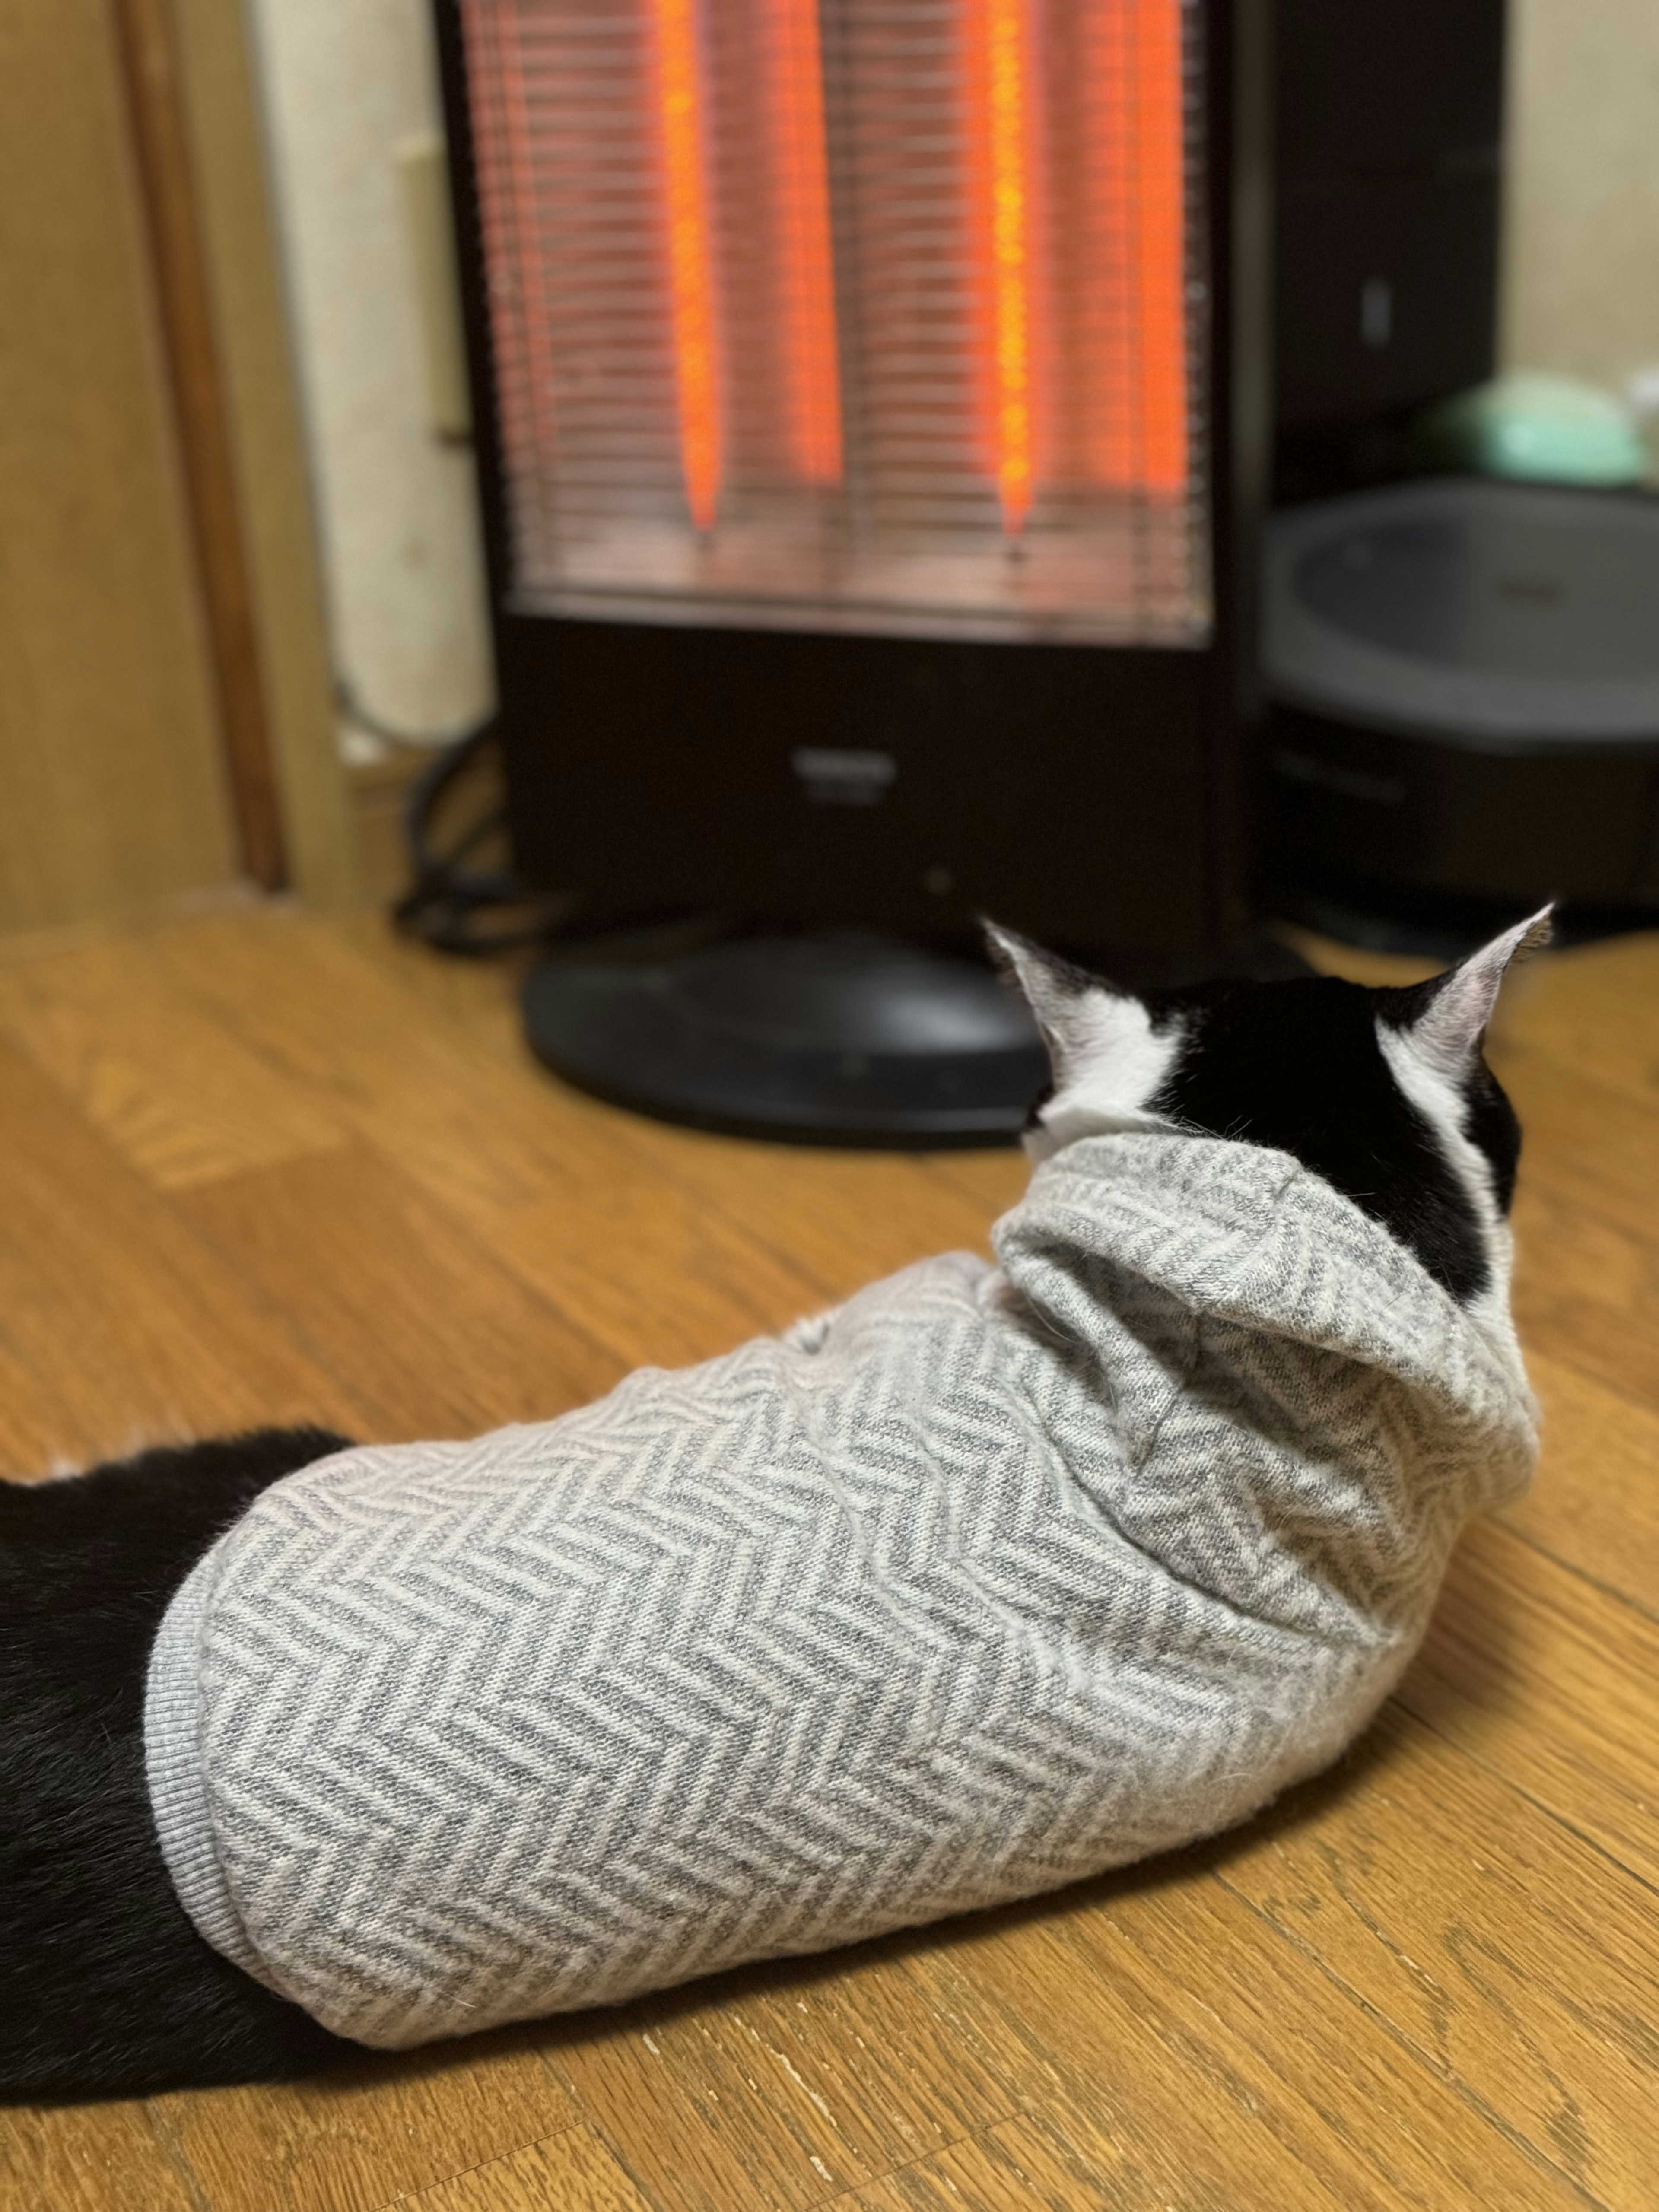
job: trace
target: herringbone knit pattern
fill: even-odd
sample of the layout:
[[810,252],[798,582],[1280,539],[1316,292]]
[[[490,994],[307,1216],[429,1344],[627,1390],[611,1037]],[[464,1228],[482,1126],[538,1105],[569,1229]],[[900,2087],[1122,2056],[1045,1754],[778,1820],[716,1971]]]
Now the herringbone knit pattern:
[[392,2047],[663,1986],[747,1959],[817,1948],[1059,1885],[1230,1825],[1335,1755],[1372,1713],[1416,1646],[1463,1520],[1523,1484],[1534,1451],[1533,1411],[1511,1336],[1479,1328],[1382,1229],[1287,1157],[1237,1144],[1150,1133],[1085,1139],[1047,1164],[996,1233],[1000,1273],[963,1255],[927,1261],[858,1295],[803,1345],[767,1339],[684,1373],[639,1372],[596,1407],[467,1443],[352,1450],[272,1488],[210,1553],[173,1603],[152,1660],[148,1728],[152,1796],[165,1853],[185,1904],[210,1942],[341,2034]]

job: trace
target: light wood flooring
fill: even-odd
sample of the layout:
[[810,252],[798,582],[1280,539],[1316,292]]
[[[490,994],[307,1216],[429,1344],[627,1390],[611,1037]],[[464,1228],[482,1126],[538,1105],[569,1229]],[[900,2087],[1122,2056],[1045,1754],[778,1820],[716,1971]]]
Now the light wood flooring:
[[[1528,1131],[1518,1214],[1518,1306],[1548,1429],[1534,1493],[1462,1547],[1428,1647],[1379,1727],[1340,1769],[1221,1843],[1042,1903],[812,1962],[746,1972],[633,2008],[355,2067],[315,2084],[0,2116],[0,2202],[11,2212],[367,2212],[398,2202],[429,2212],[1036,2212],[1499,2207],[1659,2208],[1659,938],[1548,957],[1506,992],[1499,1060]],[[560,1411],[643,1361],[684,1363],[784,1322],[930,1249],[975,1244],[1023,1181],[1015,1156],[854,1157],[755,1147],[647,1126],[568,1094],[526,1064],[504,976],[394,945],[375,916],[318,918],[272,908],[220,914],[0,964],[0,1453],[17,1474],[240,1425],[310,1418],[373,1438],[453,1433]]]

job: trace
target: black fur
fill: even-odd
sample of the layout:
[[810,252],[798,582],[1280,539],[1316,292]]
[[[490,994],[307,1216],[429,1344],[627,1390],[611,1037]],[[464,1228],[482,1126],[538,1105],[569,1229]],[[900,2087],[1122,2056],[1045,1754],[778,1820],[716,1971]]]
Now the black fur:
[[[1150,1104],[1192,1127],[1289,1152],[1383,1224],[1455,1299],[1467,1304],[1489,1285],[1491,1265],[1474,1206],[1430,1125],[1399,1089],[1376,1040],[1376,1021],[1407,1029],[1422,1010],[1438,980],[1407,989],[1375,990],[1328,976],[1263,985],[1219,984],[1145,997],[1157,1026],[1184,1017],[1190,1040],[1169,1081]],[[1499,1206],[1507,1212],[1514,1186],[1521,1133],[1510,1101],[1478,1054],[1467,1088],[1467,1133],[1491,1163]]]
[[147,2094],[176,2086],[277,2079],[313,2070],[347,2045],[224,1960],[199,1937],[178,1901],[161,1855],[149,1808],[143,1760],[143,1698],[149,1648],[171,1595],[207,1547],[272,1481],[344,1446],[346,1439],[307,1428],[151,1451],[78,1477],[34,1485],[0,1483],[0,2096],[9,2100]]
[[1040,1126],[1043,1109],[1054,1099],[1054,1082],[1050,1081],[1044,1084],[1032,1099],[1022,1127],[1022,1134],[1029,1134]]

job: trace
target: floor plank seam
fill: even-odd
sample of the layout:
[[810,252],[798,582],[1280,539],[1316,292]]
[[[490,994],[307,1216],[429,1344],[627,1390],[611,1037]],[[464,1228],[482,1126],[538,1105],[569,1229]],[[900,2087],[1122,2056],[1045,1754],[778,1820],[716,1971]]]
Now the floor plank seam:
[[585,2124],[576,2116],[564,2125],[491,2152],[487,2156],[423,2184],[419,2189],[398,2191],[390,2197],[354,2209],[354,2212],[392,2212],[392,2208],[401,2205],[418,2207],[423,2200],[474,2174],[486,2172],[489,2169],[521,2155],[525,2151],[556,2142]]
[[[594,1358],[611,1363],[616,1356],[551,1299],[544,1287],[531,1280],[453,1212],[440,1195],[418,1184],[420,1198],[441,1219],[458,1243],[532,1303],[546,1317],[549,1328],[577,1340]],[[315,1338],[305,1323],[258,1281],[234,1248],[221,1242],[210,1227],[185,1209],[174,1208],[191,1233],[222,1263],[234,1269],[252,1299],[277,1318],[293,1342],[332,1380],[349,1401],[356,1404],[356,1386],[350,1367],[339,1365],[326,1340]],[[402,1179],[404,1172],[374,1139],[353,1132],[348,1140],[349,1147],[368,1153],[391,1176]],[[367,1432],[377,1425],[361,1407],[357,1425]]]
[[[694,1176],[687,1175],[653,1148],[648,1133],[635,1132],[629,1124],[630,1117],[621,1109],[613,1132],[628,1152],[631,1164],[665,1182],[703,1212],[720,1219],[729,1233],[795,1278],[815,1297],[829,1304],[843,1295],[816,1273],[809,1262],[772,1241],[726,1208],[709,1200]],[[500,1064],[509,1065],[505,1054],[498,1056]],[[546,1081],[556,1084],[558,1079],[548,1073]]]
[[[546,1289],[453,1209],[447,1200],[422,1178],[409,1177],[423,1197],[451,1225],[459,1239],[483,1255],[521,1291],[529,1295],[592,1352],[609,1361],[616,1357],[613,1348],[597,1338],[552,1297]],[[273,1074],[288,1082],[302,1082],[310,1090],[323,1088],[314,1079],[303,1078],[279,1054],[273,1055],[262,1048],[258,1034],[226,1019],[223,1006],[190,975],[174,971],[170,979],[181,994],[253,1051]],[[339,1113],[348,1143],[361,1146],[398,1175],[409,1175],[373,1133],[362,1127],[356,1103],[349,1094],[323,1091],[330,1109]],[[411,1023],[429,1029],[439,1016],[398,977],[393,977],[398,997],[410,1006]],[[386,980],[354,943],[348,944],[353,960],[384,988]],[[448,1025],[472,1042],[463,1026],[450,1018]],[[803,1272],[793,1262],[780,1261],[795,1273]]]
[[[1531,1344],[1532,1331],[1523,1334],[1522,1348],[1526,1358],[1541,1358],[1571,1373],[1576,1378],[1616,1399],[1633,1411],[1648,1415],[1659,1412],[1659,1398],[1626,1381],[1614,1379],[1604,1373],[1584,1364],[1571,1346]],[[1548,1481],[1547,1468],[1543,1480]]]
[[1503,1516],[1500,1522],[1507,1533],[1539,1557],[1644,1622],[1659,1628],[1659,1609],[1604,1581],[1580,1564],[1563,1556],[1516,1521]]
[[[188,969],[164,958],[164,967],[169,987],[202,1016],[228,1034],[283,1084],[298,1085],[311,1092],[319,1093],[331,1110],[349,1092],[295,1069],[280,1051],[270,1048],[258,1024],[228,1016],[223,1001],[204,986]],[[317,917],[293,908],[275,921],[277,928],[312,939],[328,934],[312,927]],[[264,925],[274,918],[262,912],[257,919]],[[181,936],[193,933],[182,928],[172,933]]]
[[1511,1793],[1638,1887],[1659,1906],[1659,1882],[1623,1860],[1603,1841],[1576,1826],[1568,1817],[1534,1794],[1492,1760],[1440,1726],[1432,1715],[1410,1702],[1407,1684],[1394,1692],[1393,1702],[1458,1755],[1468,1759]]
[[[233,1251],[227,1250],[185,1208],[174,1204],[169,1194],[157,1194],[178,1222],[180,1231],[206,1255],[236,1274],[239,1288],[252,1310],[320,1373],[340,1394],[343,1406],[350,1413],[354,1428],[367,1426],[363,1408],[352,1387],[349,1375],[337,1370],[324,1346],[313,1343],[302,1322],[265,1288]],[[310,1417],[317,1426],[328,1431],[335,1425],[319,1411]]]
[[1219,1869],[1211,1869],[1210,1878],[1237,1900],[1262,1926],[1307,1964],[1413,2061],[1468,2107],[1486,2125],[1509,2141],[1536,2169],[1570,2189],[1589,2212],[1613,2212],[1610,2207],[1511,2124],[1445,2061],[1423,2047],[1361,1991],[1353,1988],[1317,1951],[1266,1915],[1249,1896],[1229,1881]]
[[935,2159],[940,2159],[967,2146],[981,2144],[988,2136],[1018,2119],[1041,2117],[1041,2108],[1022,2101],[1008,2112],[962,2135],[866,2179],[830,2197],[817,2201],[811,2212],[837,2212],[837,2209],[854,2205],[866,2191],[880,2187]]
[[183,2147],[167,2120],[158,2099],[143,2100],[143,2108],[146,2120],[167,2162],[179,2177],[197,2212],[221,2212],[204,2183],[198,2177]]
[[[654,1125],[635,1126],[639,1118],[624,1109],[612,1109],[615,1118],[606,1125],[626,1148],[632,1161],[672,1186],[684,1197],[723,1220],[728,1230],[790,1273],[797,1275],[820,1297],[828,1300],[842,1295],[814,1273],[811,1266],[708,1199],[696,1180],[674,1166],[672,1155],[659,1152],[653,1142]],[[489,1048],[495,1064],[518,1074],[538,1076],[549,1085],[558,1085],[558,1079],[540,1066],[524,1046],[512,1051],[494,1042]],[[430,1007],[398,977],[404,994],[432,1018]],[[595,1103],[579,1091],[569,1093],[585,1109]],[[450,1024],[476,1042],[472,1031],[452,1016]]]
[[549,2051],[538,2048],[534,2055],[556,2087],[567,2098],[577,2117],[574,2124],[585,2125],[607,2151],[653,2212],[679,2212],[678,2208],[663,2205],[642,2173],[636,2169],[628,2154],[626,2146],[618,2141],[580,2091],[573,2075],[558,2067]]
[[[630,1167],[668,1186],[721,1225],[744,1248],[764,1257],[800,1282],[816,1299],[832,1300],[837,1294],[817,1276],[808,1263],[774,1244],[726,1209],[710,1201],[696,1182],[652,1149],[649,1130],[633,1127],[635,1118],[618,1109],[609,1109],[605,1127],[625,1151]],[[394,969],[389,975],[377,969],[372,957],[353,941],[348,946],[354,963],[384,988],[389,982],[410,1009],[411,1019],[428,1028],[440,1022],[462,1039],[475,1054],[479,1039],[459,1017],[440,1012]],[[490,1046],[493,1063],[514,1074],[538,1073],[539,1065]],[[497,1259],[526,1288],[536,1289],[509,1259]],[[352,1136],[369,1144],[374,1141],[350,1118]],[[586,1109],[594,1103],[576,1092],[575,1097]],[[293,1076],[277,1062],[276,1072]],[[545,1082],[555,1085],[556,1079],[547,1073]],[[213,1011],[211,999],[204,1000]]]
[[[1254,2124],[1270,2142],[1290,2176],[1304,2186],[1285,2202],[1332,2205],[1340,2203],[1332,2185],[1322,2177],[1316,2161],[1309,2156],[1297,2133],[1276,2125],[1225,2045],[1244,2042],[1199,1995],[1196,1999],[1219,2034],[1208,2044],[1191,2026],[1182,2021],[1174,2033],[1165,2026],[1162,2046],[1174,2055],[1176,2062],[1232,2104],[1237,2118],[1245,2126]],[[1290,2097],[1305,2106],[1339,2142],[1343,2132],[1332,2125],[1331,2115],[1274,2069],[1279,2085]],[[1356,2163],[1368,2164],[1365,2153],[1356,2151]],[[1091,1963],[1085,1958],[1080,1962],[1087,1970]]]

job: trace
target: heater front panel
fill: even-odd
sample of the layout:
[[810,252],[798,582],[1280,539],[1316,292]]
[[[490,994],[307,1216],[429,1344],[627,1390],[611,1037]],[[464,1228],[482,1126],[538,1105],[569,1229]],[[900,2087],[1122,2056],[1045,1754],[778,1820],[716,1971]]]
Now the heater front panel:
[[1204,647],[1212,634],[1206,356],[1211,289],[1203,224],[1206,83],[1200,9],[1175,0],[459,0],[483,276],[488,304],[510,609],[523,616],[995,640]]
[[1149,973],[1140,957],[1189,952],[1216,935],[1219,894],[1212,657],[1161,650],[957,641],[508,617],[498,636],[515,862],[533,883],[580,892],[590,924],[687,908],[812,926],[858,924],[929,941],[969,940],[987,912],[1061,947],[1111,947],[1125,975]]

